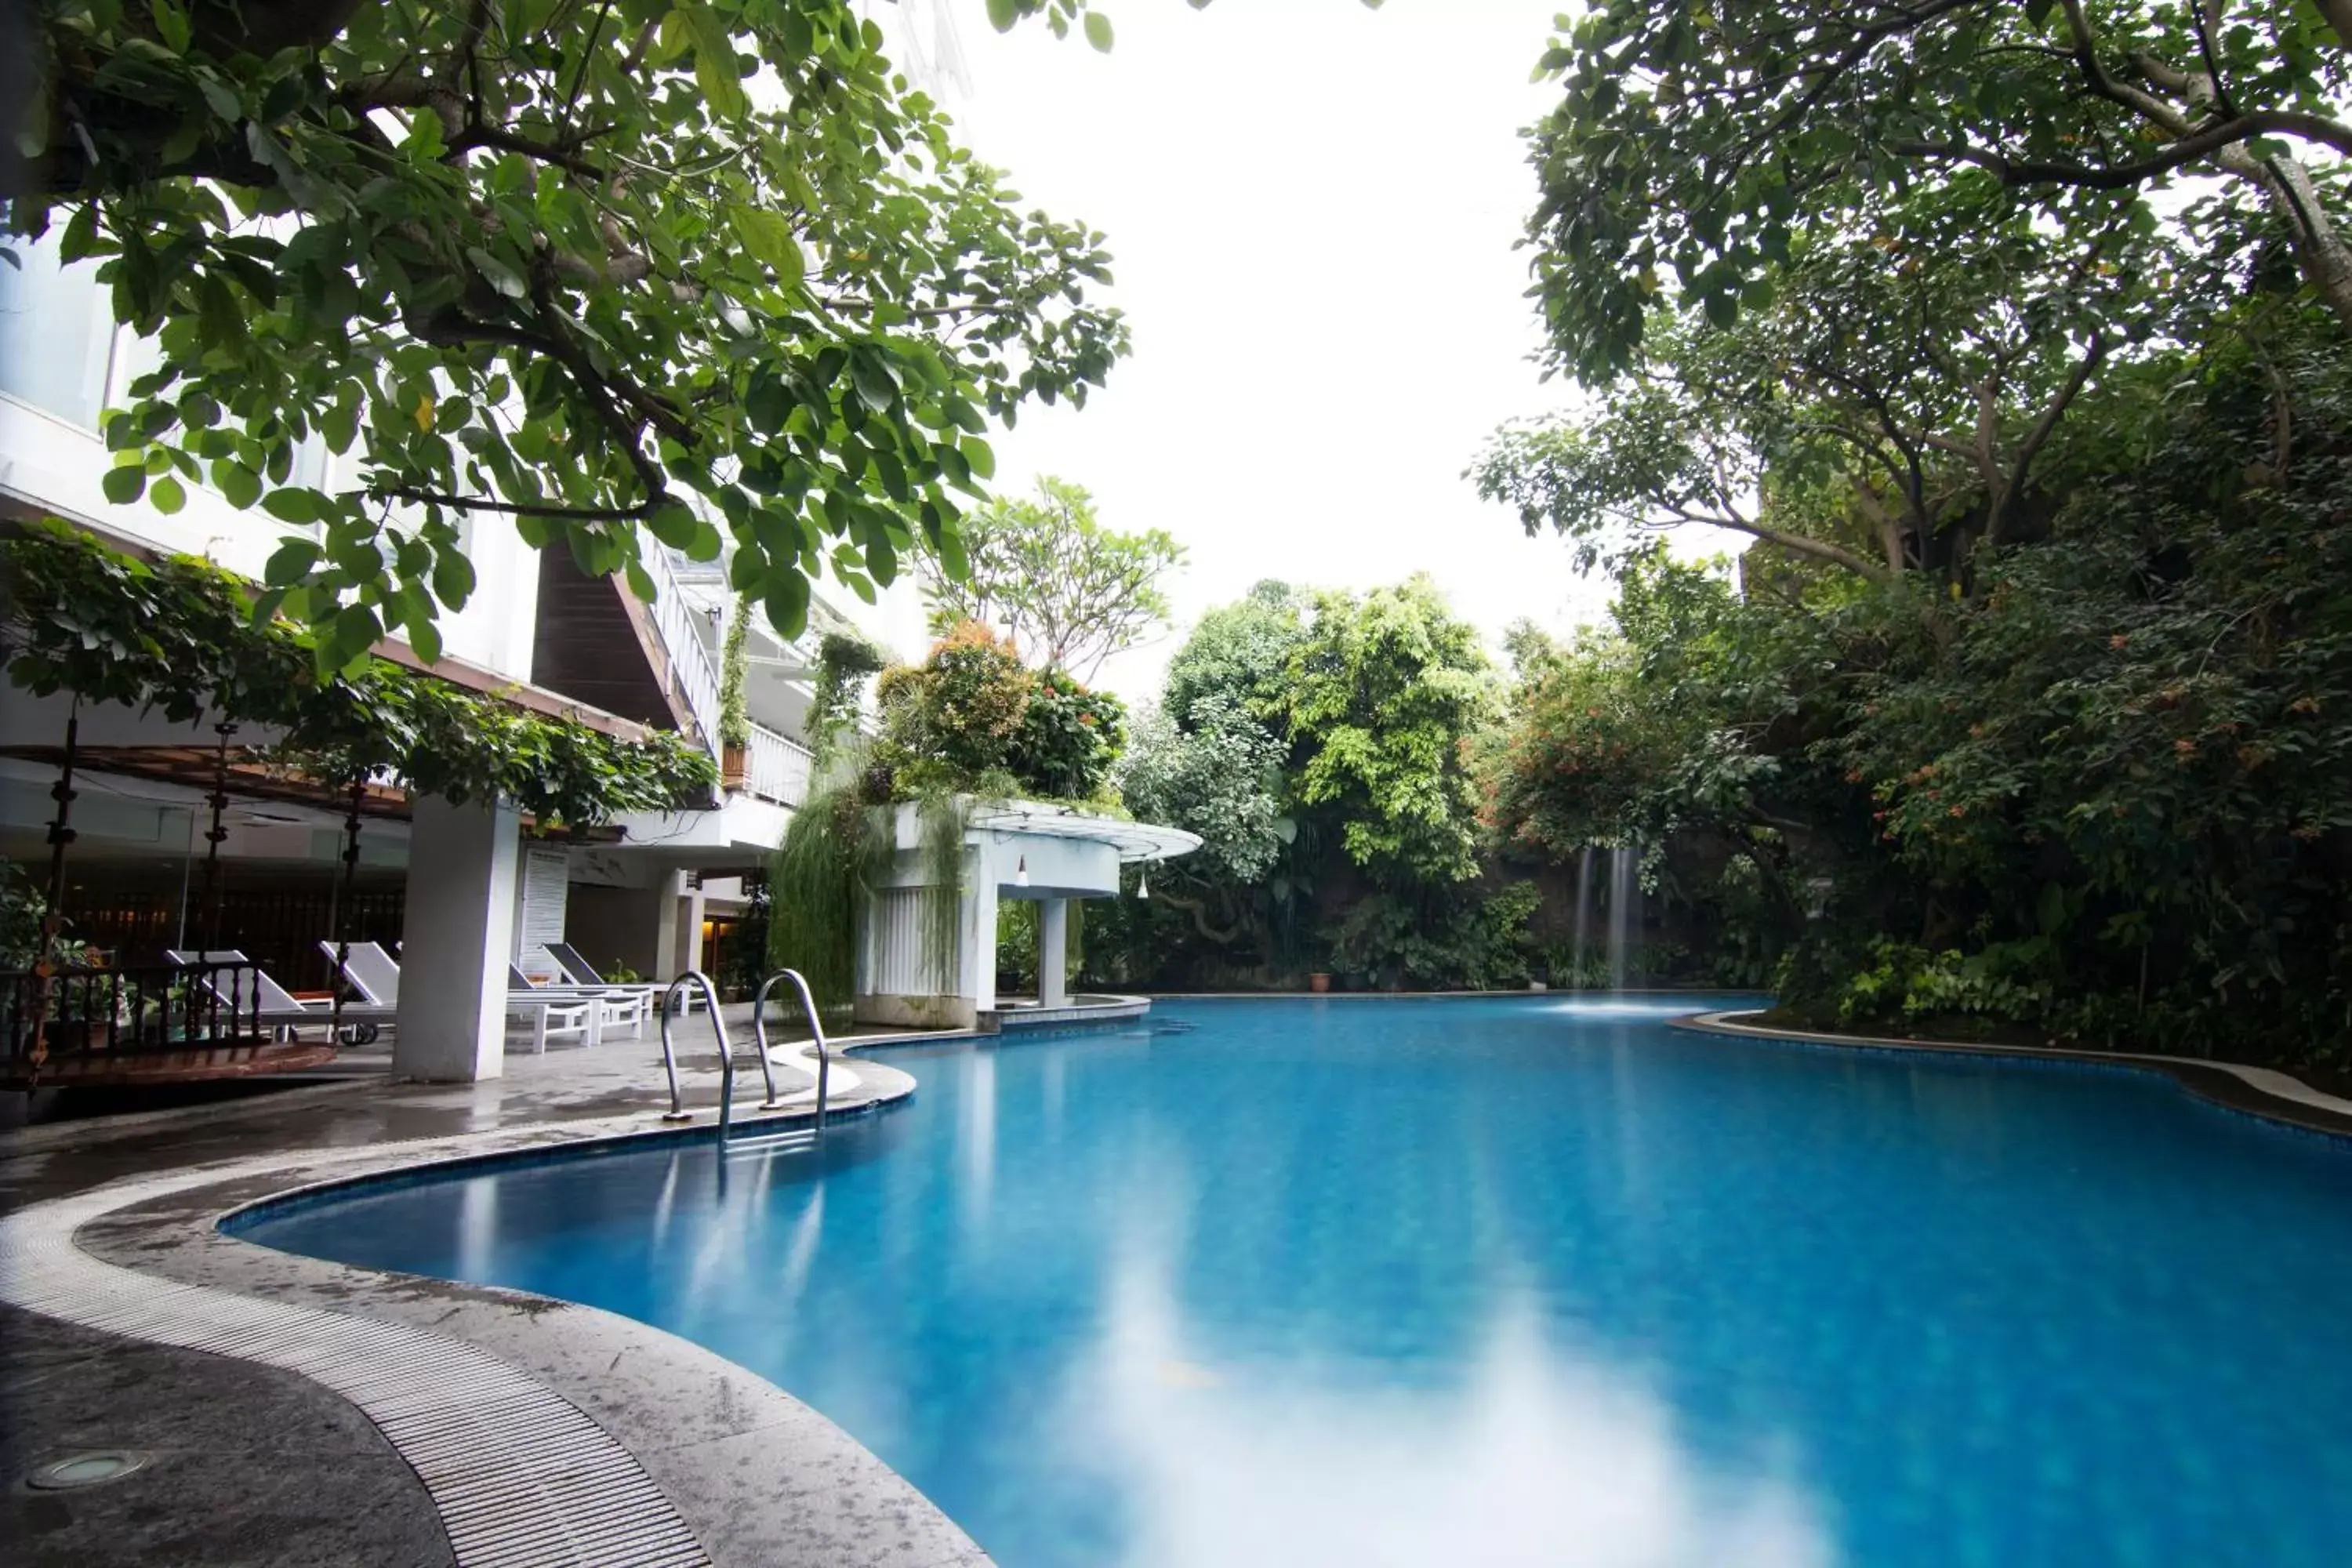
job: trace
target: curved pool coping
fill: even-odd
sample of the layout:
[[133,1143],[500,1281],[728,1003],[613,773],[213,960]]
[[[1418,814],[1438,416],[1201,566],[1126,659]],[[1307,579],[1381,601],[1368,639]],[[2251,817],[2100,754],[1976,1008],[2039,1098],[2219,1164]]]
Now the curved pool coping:
[[[243,1213],[383,1182],[427,1179],[470,1166],[530,1163],[594,1148],[623,1150],[712,1141],[711,1125],[652,1126],[646,1112],[339,1149],[289,1151],[123,1178],[0,1215],[0,1302],[104,1332],[295,1371],[355,1404],[420,1476],[461,1566],[800,1564],[811,1568],[989,1568],[989,1557],[927,1497],[843,1429],[772,1383],[682,1337],[593,1307],[525,1291],[365,1268],[270,1248],[223,1228]],[[858,1104],[834,1109],[825,1122],[879,1113],[913,1093],[912,1077],[868,1058]],[[810,1106],[738,1118],[734,1136],[814,1127]],[[961,1033],[838,1042],[835,1053],[980,1040]]]
[[2279,1069],[2143,1052],[2107,1051],[1793,1030],[1743,1021],[1764,1016],[1760,1010],[1730,1010],[1697,1014],[1668,1020],[1670,1026],[1713,1036],[1827,1050],[1959,1058],[1995,1058],[2149,1075],[2165,1079],[2193,1097],[2221,1109],[2332,1138],[2352,1140],[2352,1101],[2320,1090]]

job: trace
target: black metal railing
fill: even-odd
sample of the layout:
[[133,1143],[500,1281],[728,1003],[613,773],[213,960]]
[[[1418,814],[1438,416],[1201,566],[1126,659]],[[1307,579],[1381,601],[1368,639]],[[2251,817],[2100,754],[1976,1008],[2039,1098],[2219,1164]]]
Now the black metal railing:
[[0,1078],[17,1084],[69,1078],[94,1068],[181,1052],[232,1050],[267,1044],[270,1033],[262,1021],[257,969],[248,963],[114,967],[58,965],[47,977],[32,972],[0,972]]

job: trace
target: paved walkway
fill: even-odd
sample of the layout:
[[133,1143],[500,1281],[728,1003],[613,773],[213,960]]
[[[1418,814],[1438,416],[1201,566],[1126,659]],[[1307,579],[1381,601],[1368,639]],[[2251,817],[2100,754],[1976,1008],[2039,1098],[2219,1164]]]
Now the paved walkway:
[[[975,1545],[909,1487],[823,1417],[739,1367],[659,1331],[596,1310],[504,1291],[388,1276],[274,1252],[219,1235],[212,1223],[224,1209],[291,1186],[409,1163],[598,1136],[661,1134],[668,1101],[656,1039],[509,1056],[503,1079],[452,1087],[364,1079],[176,1112],[28,1128],[0,1139],[0,1299],[39,1302],[42,1311],[0,1307],[0,1460],[8,1467],[0,1536],[23,1563],[417,1564],[489,1560],[521,1540],[521,1563],[804,1563],[832,1568],[986,1563]],[[578,1442],[610,1449],[604,1466],[551,1463],[491,1416],[458,1408],[499,1378]],[[401,1347],[392,1365],[480,1364],[447,1387],[385,1390],[316,1348],[339,1334]],[[635,1518],[636,1540],[657,1541],[665,1506],[687,1532],[658,1551],[611,1534],[543,1529],[548,1517],[593,1511],[575,1497],[590,1486]],[[71,1491],[28,1489],[21,1479],[54,1461],[94,1449],[131,1452],[142,1466],[121,1479]],[[714,1123],[719,1078],[707,1019],[678,1028],[683,1098],[703,1129]],[[912,1087],[885,1062],[853,1058],[836,1108],[868,1110]],[[422,1447],[400,1413],[443,1399],[474,1435],[454,1458]],[[745,1047],[736,1093],[736,1122],[756,1121],[763,1086]],[[277,1329],[242,1324],[237,1314],[272,1314]],[[778,1068],[787,1098],[807,1076]]]

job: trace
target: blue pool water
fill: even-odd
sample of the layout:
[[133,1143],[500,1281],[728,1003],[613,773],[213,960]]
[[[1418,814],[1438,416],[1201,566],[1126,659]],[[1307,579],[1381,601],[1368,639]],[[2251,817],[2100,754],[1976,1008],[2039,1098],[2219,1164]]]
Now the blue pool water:
[[245,1232],[266,1244],[357,1263],[520,1287],[596,1304],[698,1340],[812,1402],[926,1491],[1009,1568],[1308,1568],[1323,1564],[1752,1568],[2344,1564],[2352,1547],[2352,1148],[2216,1110],[2146,1075],[1770,1047],[1669,1031],[1662,1005],[1533,998],[1160,1003],[1150,1026],[1120,1033],[890,1052],[922,1085],[904,1108],[830,1131],[818,1154],[677,1149],[562,1161],[268,1212]]

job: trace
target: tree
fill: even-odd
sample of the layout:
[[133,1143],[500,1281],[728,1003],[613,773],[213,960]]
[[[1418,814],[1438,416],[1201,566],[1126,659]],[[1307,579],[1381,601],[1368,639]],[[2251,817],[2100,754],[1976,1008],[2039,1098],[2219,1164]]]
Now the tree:
[[[1241,889],[1265,882],[1297,834],[1296,823],[1284,814],[1283,744],[1227,696],[1216,693],[1192,705],[1188,727],[1180,727],[1163,708],[1152,708],[1140,721],[1118,774],[1121,796],[1141,820],[1171,825],[1202,835],[1202,847],[1162,868],[1163,884],[1220,893],[1228,906],[1214,916],[1230,929],[1239,918],[1231,902]],[[1214,938],[1209,910],[1194,902],[1202,931]]]
[[1402,585],[1365,594],[1318,593],[1306,634],[1290,650],[1276,710],[1291,750],[1295,796],[1332,821],[1349,858],[1381,886],[1462,881],[1476,875],[1476,798],[1461,742],[1493,717],[1496,696],[1475,628],[1452,616],[1432,581],[1418,574]]
[[1611,382],[1584,414],[1501,431],[1472,469],[1483,495],[1512,504],[1531,533],[1549,525],[1577,542],[1580,568],[1622,558],[1647,531],[1699,523],[1747,535],[1791,554],[1882,582],[1911,569],[1963,567],[1977,544],[1998,547],[2047,526],[2042,464],[2062,421],[2115,365],[2147,359],[2222,297],[2229,279],[2139,214],[2121,206],[2086,244],[2038,222],[1987,176],[1972,174],[1869,207],[1856,228],[1802,233],[1769,276],[1771,297],[1721,325],[1697,311],[1653,310],[1639,361]]
[[[161,362],[109,424],[110,498],[176,508],[191,480],[323,535],[288,542],[270,564],[271,607],[314,624],[322,661],[341,668],[394,626],[433,655],[437,610],[464,603],[474,578],[457,541],[467,513],[509,514],[532,543],[562,542],[592,571],[632,568],[641,531],[708,560],[732,536],[735,581],[787,635],[802,628],[812,575],[828,570],[865,595],[915,551],[958,562],[959,497],[977,495],[992,465],[983,431],[1030,398],[1081,400],[1128,346],[1124,322],[1090,296],[1109,277],[1100,235],[1018,209],[998,176],[952,142],[944,116],[889,69],[878,28],[845,0],[515,0],[439,5],[406,0],[249,0],[245,4],[43,0],[37,27],[48,79],[14,129],[33,149],[8,199],[9,232],[35,237],[61,217],[63,256],[100,261],[121,319],[157,342]],[[1078,0],[991,0],[999,26],[1038,11],[1108,47],[1108,28]],[[296,446],[312,436],[352,458],[351,481],[330,491],[291,482]]]
[[926,557],[922,570],[933,632],[939,634],[966,620],[1001,626],[1032,663],[1091,679],[1108,656],[1145,642],[1170,613],[1157,580],[1185,559],[1185,550],[1162,530],[1128,535],[1101,527],[1086,489],[1047,476],[1039,481],[1037,500],[996,499],[969,514],[961,525],[963,564]]
[[2340,112],[2352,56],[2352,7],[2335,0],[2260,5],[2213,0],[2166,6],[2137,0],[1606,0],[1589,8],[1542,57],[1538,71],[1562,79],[1563,100],[1530,137],[1544,198],[1529,224],[1538,287],[1559,367],[1589,381],[1605,380],[1637,359],[1646,321],[1671,271],[1682,304],[1722,323],[1765,300],[1769,277],[1803,233],[1853,226],[1853,216],[1889,194],[1979,170],[2031,205],[2043,222],[2081,239],[2107,226],[2118,200],[2141,214],[2176,174],[2214,174],[2231,195],[2248,195],[2291,250],[2295,269],[2341,320],[2352,324],[2352,265],[2336,216],[2352,125]]

